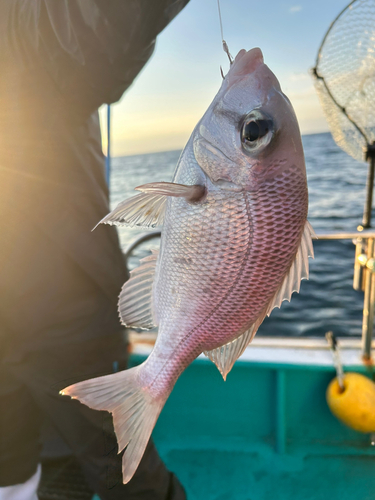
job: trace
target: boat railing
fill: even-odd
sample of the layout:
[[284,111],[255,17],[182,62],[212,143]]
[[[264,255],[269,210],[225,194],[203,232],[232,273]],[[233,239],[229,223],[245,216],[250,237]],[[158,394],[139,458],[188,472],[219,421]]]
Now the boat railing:
[[359,239],[363,240],[366,239],[371,238],[375,239],[375,231],[371,230],[362,230],[364,231],[344,232],[320,232],[316,234],[318,240],[355,240]]
[[125,259],[127,260],[133,251],[141,244],[147,241],[161,236],[161,231],[150,231],[152,232],[143,233],[134,238],[125,249],[124,252]]
[[352,240],[355,246],[355,252],[353,282],[353,289],[364,292],[363,314],[362,327],[362,348],[363,358],[365,362],[372,363],[371,350],[373,334],[375,299],[375,231],[371,229],[364,229],[360,225],[357,232],[344,232],[322,233],[317,234],[318,240]]
[[[363,360],[368,363],[372,363],[371,353],[373,333],[375,299],[375,230],[367,229],[362,230],[360,225],[357,231],[318,232],[316,236],[318,240],[352,240],[355,246],[354,272],[353,279],[353,289],[364,292],[363,316],[362,325],[362,350]],[[141,234],[131,241],[124,253],[127,260],[134,250],[141,244],[147,241],[161,236],[161,232],[157,230]]]

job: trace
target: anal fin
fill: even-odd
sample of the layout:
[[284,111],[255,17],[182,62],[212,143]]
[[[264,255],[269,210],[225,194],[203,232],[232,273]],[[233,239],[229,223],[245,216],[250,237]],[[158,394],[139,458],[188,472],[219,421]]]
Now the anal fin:
[[235,362],[241,355],[253,338],[256,332],[256,326],[254,323],[246,332],[236,339],[218,348],[209,351],[205,351],[204,354],[212,361],[213,361],[222,375],[224,380],[226,380],[227,375],[231,370]]

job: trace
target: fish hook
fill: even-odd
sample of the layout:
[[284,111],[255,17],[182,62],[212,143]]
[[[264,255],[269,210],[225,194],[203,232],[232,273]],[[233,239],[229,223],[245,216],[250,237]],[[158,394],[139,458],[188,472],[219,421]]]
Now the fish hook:
[[[227,43],[224,39],[223,32],[222,20],[221,13],[220,4],[220,0],[217,0],[218,11],[219,15],[220,26],[222,43],[223,49],[224,51],[227,55],[229,60],[230,66],[233,64],[233,58],[231,54],[230,53]],[[220,67],[221,74],[224,80],[224,77],[225,79],[221,65]]]
[[233,63],[233,59],[232,55],[231,55],[227,44],[225,40],[223,39],[222,41],[223,45],[223,49],[226,54],[227,54],[230,63],[230,67]]

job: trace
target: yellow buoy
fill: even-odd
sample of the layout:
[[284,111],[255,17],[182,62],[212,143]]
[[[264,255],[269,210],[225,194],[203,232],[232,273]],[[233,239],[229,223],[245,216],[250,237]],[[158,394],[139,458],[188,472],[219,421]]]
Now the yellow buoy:
[[368,433],[375,432],[375,385],[369,378],[357,373],[346,373],[343,377],[344,390],[341,389],[337,378],[332,380],[327,389],[326,396],[329,408],[335,416],[345,424],[359,432]]

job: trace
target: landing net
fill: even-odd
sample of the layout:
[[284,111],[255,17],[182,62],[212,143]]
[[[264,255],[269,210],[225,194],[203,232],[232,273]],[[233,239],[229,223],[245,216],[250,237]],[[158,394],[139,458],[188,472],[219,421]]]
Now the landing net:
[[313,71],[316,78],[315,86],[335,142],[346,152],[354,158],[361,161],[365,160],[365,156],[368,146],[375,141],[375,0],[353,0],[335,19],[327,32],[319,49],[315,67]]

